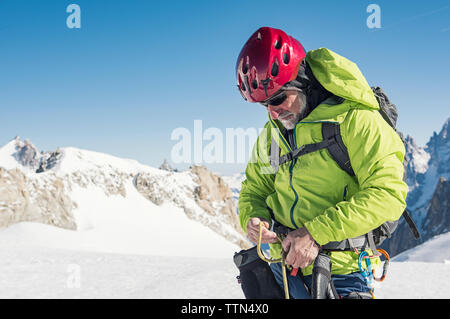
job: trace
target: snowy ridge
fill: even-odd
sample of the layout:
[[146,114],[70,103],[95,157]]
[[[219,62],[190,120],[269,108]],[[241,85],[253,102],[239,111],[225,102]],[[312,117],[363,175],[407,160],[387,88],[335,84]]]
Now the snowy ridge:
[[[76,231],[57,229],[33,222],[55,225],[46,214],[31,218],[29,211],[23,211],[21,220],[13,219],[2,223],[10,226],[1,232],[2,237],[15,237],[18,242],[26,241],[31,244],[57,248],[124,253],[176,256],[214,256],[228,257],[241,249],[240,245],[249,244],[244,236],[220,210],[226,204],[221,197],[208,203],[217,210],[212,214],[200,207],[195,195],[196,189],[200,187],[197,176],[191,171],[175,172],[164,171],[141,164],[134,160],[124,159],[101,153],[69,147],[58,149],[57,158],[49,167],[46,161],[56,152],[50,153],[39,152],[30,142],[25,143],[16,138],[0,149],[0,164],[6,175],[16,171],[20,176],[8,184],[0,184],[0,188],[7,190],[20,178],[30,195],[21,201],[30,202],[37,207],[41,207],[40,196],[34,196],[36,189],[50,190],[53,184],[61,185],[47,196],[50,203],[56,192],[68,196],[63,198],[64,210],[68,215],[69,223],[76,223]],[[14,193],[4,201],[7,209],[14,200]],[[58,224],[57,226],[69,229],[73,228]],[[51,216],[59,215],[59,211],[53,212]],[[29,223],[13,224],[20,221]],[[22,151],[27,144],[27,152]],[[13,211],[11,216],[19,216]]]

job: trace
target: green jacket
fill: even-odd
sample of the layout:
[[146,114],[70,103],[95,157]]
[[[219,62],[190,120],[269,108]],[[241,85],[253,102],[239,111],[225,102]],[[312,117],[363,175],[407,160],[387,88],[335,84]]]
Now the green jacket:
[[[269,118],[254,147],[252,155],[246,169],[246,179],[242,184],[239,200],[239,214],[241,225],[245,232],[249,220],[253,217],[260,217],[271,220],[267,207],[272,209],[277,221],[291,228],[306,227],[318,244],[323,245],[331,241],[340,241],[362,235],[379,226],[386,221],[398,220],[406,206],[407,185],[403,181],[403,160],[405,151],[403,143],[397,134],[378,113],[379,105],[364,77],[354,63],[324,47],[307,53],[306,59],[318,81],[330,92],[345,99],[341,105],[327,105],[326,101],[318,106],[305,118],[298,123],[294,129],[296,147],[322,141],[321,123],[326,122],[340,123],[342,139],[348,150],[352,166],[356,176],[352,177],[340,168],[325,149],[302,156],[295,160],[281,165],[277,173],[273,174],[268,158],[272,136],[277,142],[283,155],[291,151],[289,145],[280,132],[281,124]],[[353,252],[333,252],[331,257],[332,261],[332,274],[346,274],[358,271],[357,254]],[[270,244],[271,257],[279,258],[281,253],[281,244]],[[312,265],[302,271],[306,276],[312,273]],[[378,259],[374,265],[380,264]]]

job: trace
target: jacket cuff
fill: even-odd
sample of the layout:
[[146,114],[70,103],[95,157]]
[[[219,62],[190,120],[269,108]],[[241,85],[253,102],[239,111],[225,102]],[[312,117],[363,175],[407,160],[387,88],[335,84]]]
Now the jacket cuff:
[[331,241],[330,238],[332,238],[332,233],[330,230],[329,226],[321,220],[318,218],[323,216],[319,216],[310,221],[304,223],[304,226],[309,232],[315,241],[315,242],[321,246],[325,245],[326,244]]

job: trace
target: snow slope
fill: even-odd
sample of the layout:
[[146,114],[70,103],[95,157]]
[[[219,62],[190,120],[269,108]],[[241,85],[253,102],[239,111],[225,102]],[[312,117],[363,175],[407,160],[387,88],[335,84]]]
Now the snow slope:
[[375,287],[375,297],[378,299],[446,299],[450,298],[450,265],[441,263],[413,262],[391,262],[388,275],[384,281]]
[[419,261],[419,262],[440,263],[444,263],[450,265],[450,233],[446,233],[434,237],[433,239],[400,254],[396,256],[393,260],[401,262],[410,261],[414,262]]
[[[230,256],[218,258],[208,257],[187,257],[159,256],[155,254],[115,254],[100,252],[77,251],[70,249],[60,249],[44,246],[42,242],[37,246],[23,240],[16,241],[24,234],[23,229],[31,225],[18,225],[6,233],[0,232],[0,298],[138,298],[231,299],[243,299],[244,295],[236,281],[237,271]],[[418,247],[411,253],[416,261],[392,261],[386,280],[375,287],[375,296],[380,299],[415,298],[450,298],[450,264],[442,262],[429,262],[419,261]],[[433,252],[434,260],[448,260],[450,256],[441,250]],[[48,238],[55,235],[49,226],[45,229],[41,229],[38,235]],[[445,240],[449,247],[449,237],[435,239],[441,241]],[[429,251],[429,247],[423,247],[424,251]],[[434,245],[434,239],[428,243]]]
[[15,245],[0,249],[0,298],[159,298],[225,298],[244,298],[240,288],[236,283],[234,267],[230,258],[226,259],[218,258],[176,257],[149,255],[111,254],[106,253],[74,251],[62,249],[28,247]]
[[432,299],[441,298],[450,299],[450,233],[446,233],[438,236],[422,244],[395,256],[390,265],[388,277],[376,288],[376,298],[428,298]]
[[117,195],[106,196],[100,188],[92,187],[88,189],[77,187],[72,190],[72,195],[76,200],[78,207],[73,211],[79,227],[78,231],[67,230],[42,224],[25,222],[13,225],[0,231],[0,247],[4,247],[10,243],[20,243],[26,246],[31,245],[40,247],[128,254],[146,254],[170,256],[224,257],[230,255],[239,248],[205,226],[188,218],[180,208],[170,204],[158,206],[147,200],[130,184],[126,186],[127,198]]

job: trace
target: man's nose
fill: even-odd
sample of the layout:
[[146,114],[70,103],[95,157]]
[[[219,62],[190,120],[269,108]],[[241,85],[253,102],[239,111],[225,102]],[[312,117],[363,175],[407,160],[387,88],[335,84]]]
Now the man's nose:
[[274,107],[270,105],[268,106],[268,110],[272,118],[272,119],[276,120],[282,112],[283,110],[280,108]]

